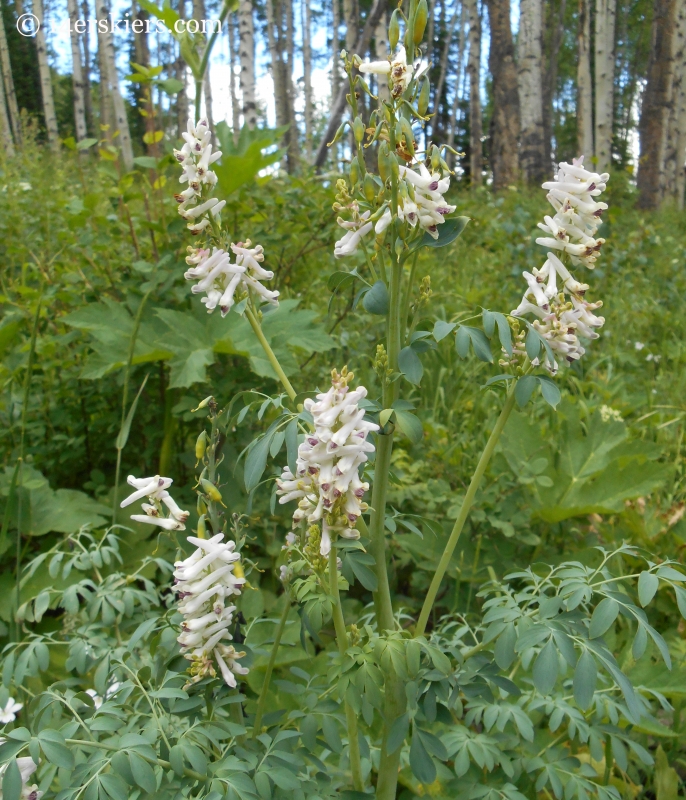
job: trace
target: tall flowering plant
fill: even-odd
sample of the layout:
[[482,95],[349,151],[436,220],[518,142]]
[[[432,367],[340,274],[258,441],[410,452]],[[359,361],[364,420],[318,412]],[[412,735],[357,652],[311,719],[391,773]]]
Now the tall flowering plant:
[[[318,387],[293,387],[262,330],[263,315],[279,302],[267,253],[242,230],[233,235],[224,227],[213,166],[220,158],[206,120],[191,121],[176,159],[181,168],[178,210],[195,242],[188,247],[186,279],[209,313],[244,315],[286,393],[260,399],[260,420],[268,408],[275,421],[247,450],[243,477],[249,492],[260,491],[269,455],[274,459],[274,496],[292,519],[280,534],[281,616],[267,640],[242,615],[257,570],[241,508],[227,509],[221,447],[233,431],[233,405],[208,396],[194,410],[208,417],[195,445],[197,522],[174,499],[171,477],[128,477],[132,492],[120,505],[135,508],[132,518],[183,545],[173,566],[153,555],[127,574],[113,530],[99,540],[84,531],[28,565],[29,578],[49,556],[49,575],[79,573],[84,577],[66,588],[51,587],[19,607],[21,621],[39,621],[48,609],[64,609],[63,631],[15,645],[3,670],[16,688],[50,664],[50,647],[68,645],[68,666],[94,685],[82,692],[77,680],[59,683],[30,699],[37,723],[22,727],[24,706],[0,689],[1,722],[14,726],[0,745],[2,798],[38,797],[52,784],[60,784],[59,800],[119,800],[128,796],[228,798],[334,798],[461,797],[511,800],[554,794],[556,800],[620,799],[616,778],[653,759],[629,729],[650,730],[653,694],[630,683],[605,636],[619,618],[632,637],[631,658],[640,659],[650,641],[669,665],[670,651],[643,611],[661,587],[673,592],[686,617],[686,576],[672,564],[652,562],[628,545],[600,553],[594,566],[575,562],[516,571],[481,587],[483,615],[436,614],[441,588],[493,453],[514,407],[526,405],[536,388],[553,407],[561,400],[555,376],[580,359],[604,323],[594,291],[583,281],[600,256],[604,239],[598,236],[608,175],[587,170],[582,158],[559,165],[553,180],[543,185],[553,211],[539,223],[541,256],[522,273],[526,286],[520,304],[509,313],[483,309],[481,327],[437,318],[432,330],[416,330],[417,311],[431,299],[430,275],[417,280],[419,252],[453,243],[468,222],[448,199],[452,175],[446,159],[448,147],[426,140],[430,86],[421,46],[428,13],[426,0],[408,0],[392,12],[387,58],[370,63],[344,51],[351,114],[334,138],[352,133],[349,175],[338,180],[333,208],[341,233],[332,250],[336,258],[362,261],[349,277],[364,280],[362,307],[383,319],[383,335],[372,352],[376,385],[361,386],[346,365],[322,375]],[[421,379],[421,355],[452,335],[458,355],[493,362],[495,345],[502,371],[487,382],[502,393],[502,404],[450,530],[442,524],[444,546],[416,617],[394,601],[389,574],[391,460],[398,432],[420,442],[423,428],[402,391]],[[291,697],[288,709],[270,708],[285,630],[298,617],[303,647],[316,645],[310,673],[296,666],[281,684]],[[370,604],[353,623],[343,614],[353,581],[371,594]],[[145,575],[153,566],[170,574],[171,586],[158,590]],[[372,113],[364,119],[359,98],[366,93]],[[329,647],[323,631],[330,623],[336,637]],[[27,782],[39,768],[40,787]]]

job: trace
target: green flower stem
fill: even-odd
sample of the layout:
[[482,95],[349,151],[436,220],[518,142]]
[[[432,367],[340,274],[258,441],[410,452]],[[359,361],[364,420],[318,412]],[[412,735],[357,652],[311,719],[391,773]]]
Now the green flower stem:
[[[332,546],[329,555],[329,581],[330,593],[333,599],[333,618],[338,648],[342,659],[345,658],[349,644],[341,604],[338,582],[337,549]],[[353,786],[356,791],[364,791],[364,785],[361,763],[356,714],[345,697],[344,699],[349,745],[349,756],[353,781]]]
[[[136,343],[144,309],[151,291],[150,289],[142,298],[134,320],[134,324],[129,343],[129,349],[126,368],[124,375],[124,382],[122,394],[122,408],[120,430],[120,435],[124,428],[126,419],[130,378]],[[117,445],[117,456],[115,474],[115,481],[113,497],[112,519],[114,524],[116,520],[119,482],[121,466],[121,459],[123,448],[118,446],[120,444],[118,436]]]
[[409,337],[409,313],[411,302],[411,294],[415,276],[418,258],[418,250],[413,255],[409,278],[406,287],[403,305],[403,325],[401,333],[406,342]]
[[442,581],[469,514],[482,479],[496,446],[515,403],[515,388],[517,381],[513,381],[508,393],[507,398],[480,458],[470,483],[458,516],[456,520],[425,599],[415,631],[415,636],[422,636],[425,631],[429,616]]
[[284,597],[285,602],[283,611],[276,628],[274,640],[258,701],[253,727],[253,739],[255,739],[260,732],[262,719],[266,702],[267,694],[281,641],[291,607],[291,603],[289,595],[287,591]]
[[370,552],[375,561],[374,569],[377,579],[377,589],[373,594],[378,627],[380,632],[394,629],[395,625],[386,561],[385,522],[385,510],[389,478],[390,462],[393,444],[393,433],[384,435],[379,434],[377,438],[377,448],[375,466],[375,474],[372,492],[372,513],[369,527],[370,543]]
[[271,365],[290,398],[293,402],[297,394],[290,383],[263,332],[260,323],[250,308],[246,308],[245,314],[257,338],[264,350]]
[[[210,441],[207,454],[208,480],[215,486],[218,479],[217,472],[217,452],[219,441],[219,429],[216,399],[212,398],[209,403],[211,426]],[[221,523],[219,503],[206,495],[209,516],[213,535],[221,532],[223,527]]]
[[405,688],[402,681],[392,669],[385,677],[384,729],[376,791],[376,800],[395,800],[396,796],[400,759],[402,747],[398,746],[393,754],[387,752],[387,741],[392,723],[405,712],[406,701]]

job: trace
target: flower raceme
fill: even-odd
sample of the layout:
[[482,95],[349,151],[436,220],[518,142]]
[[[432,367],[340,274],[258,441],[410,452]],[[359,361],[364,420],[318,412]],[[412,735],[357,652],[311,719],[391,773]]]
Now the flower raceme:
[[233,621],[234,605],[226,605],[227,599],[240,594],[245,580],[234,541],[223,542],[224,535],[219,533],[208,540],[189,536],[187,540],[197,548],[189,557],[182,561],[175,562],[175,590],[179,597],[178,609],[184,618],[178,640],[183,654],[191,663],[192,683],[198,682],[208,675],[216,676],[215,662],[226,684],[234,689],[237,684],[236,675],[245,675],[249,671],[237,662],[246,652],[238,652],[227,640],[233,639],[229,629]]
[[326,556],[330,552],[332,537],[359,538],[355,525],[359,516],[369,507],[361,500],[370,486],[359,478],[359,467],[367,461],[368,455],[376,448],[366,439],[369,433],[378,430],[378,425],[365,420],[365,412],[358,404],[368,393],[363,386],[349,392],[349,385],[354,376],[344,368],[340,375],[334,370],[332,374],[332,387],[326,392],[318,395],[316,400],[306,399],[304,406],[313,416],[314,432],[307,435],[298,450],[295,475],[286,466],[277,482],[280,505],[298,499],[298,507],[293,515],[293,527],[304,521],[310,524],[321,522],[321,554]]
[[[185,530],[185,523],[190,513],[180,509],[167,490],[172,484],[172,479],[158,476],[139,479],[129,475],[126,482],[136,490],[121,502],[120,506],[124,508],[147,496],[148,502],[141,504],[145,514],[136,514],[130,516],[135,521],[155,525],[168,531]],[[168,510],[168,516],[163,516],[164,512],[163,505]]]
[[388,75],[390,79],[392,87],[391,94],[395,97],[400,97],[407,89],[412,78],[413,70],[412,63],[408,64],[407,59],[406,51],[404,47],[400,45],[394,57],[384,61],[366,62],[361,63],[357,66],[360,72],[366,74],[375,74]]
[[[586,352],[578,338],[595,339],[599,336],[596,330],[604,325],[604,318],[596,315],[594,311],[602,306],[602,301],[591,303],[584,298],[589,285],[577,281],[559,257],[568,257],[573,265],[581,264],[592,270],[604,239],[594,237],[601,222],[600,216],[608,205],[595,199],[605,190],[609,175],[592,173],[583,168],[583,156],[570,164],[561,162],[554,181],[544,183],[542,187],[548,191],[547,198],[555,210],[555,217],[545,216],[543,222],[537,226],[549,236],[536,238],[536,242],[549,250],[546,261],[540,269],[522,273],[528,287],[519,306],[512,312],[512,316],[535,315],[533,326],[548,343],[554,354],[569,362],[577,361]],[[553,374],[558,370],[557,362],[546,359],[545,367]]]

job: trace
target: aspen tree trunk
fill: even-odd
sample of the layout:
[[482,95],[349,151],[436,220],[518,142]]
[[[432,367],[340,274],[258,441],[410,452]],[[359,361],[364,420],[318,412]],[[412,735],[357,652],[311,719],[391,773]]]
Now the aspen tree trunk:
[[305,135],[305,149],[308,161],[311,161],[313,146],[313,107],[311,30],[310,7],[309,0],[300,0],[303,49],[304,109]]
[[[187,66],[182,56],[179,47],[175,64],[175,76],[183,85],[183,87],[176,97],[177,138],[181,138],[181,135],[187,128],[189,117],[189,107],[187,89],[188,82],[187,73]],[[179,0],[177,9],[181,19],[186,19],[186,0]]]
[[0,139],[4,153],[8,157],[14,156],[15,152],[10,121],[7,111],[5,93],[3,83],[4,82],[0,81]]
[[[97,41],[98,43],[98,68],[100,80],[99,85],[99,121],[101,130],[105,133],[105,137],[111,145],[112,141],[113,131],[113,118],[111,98],[109,87],[108,72],[105,41],[103,35],[98,33]],[[98,21],[102,18],[96,12],[96,18]]]
[[520,107],[520,164],[524,179],[531,183],[538,183],[543,180],[548,171],[545,157],[543,117],[542,70],[542,0],[520,0],[520,22],[518,46],[518,80]]
[[596,0],[595,33],[595,146],[596,170],[605,173],[611,165],[611,158],[613,127],[614,79],[615,69],[615,32],[616,0]]
[[654,209],[659,206],[661,199],[661,175],[664,168],[665,128],[668,118],[673,70],[673,42],[675,30],[676,0],[654,0],[651,34],[651,52],[639,123],[640,153],[637,186],[639,190],[638,208]]
[[466,0],[469,25],[469,57],[467,67],[467,72],[469,80],[470,168],[470,178],[472,187],[481,186],[483,165],[482,152],[482,141],[483,131],[480,89],[481,37],[481,22],[477,0]]
[[300,152],[297,122],[295,112],[295,85],[293,79],[295,52],[294,12],[293,5],[295,0],[281,0],[282,11],[286,17],[286,46],[287,58],[284,82],[287,88],[289,129],[288,133],[289,171],[294,171],[300,156]]
[[454,146],[454,140],[457,133],[457,121],[459,101],[464,95],[463,87],[461,86],[463,73],[464,53],[466,39],[465,34],[465,21],[467,12],[465,4],[463,1],[460,11],[460,27],[458,39],[458,55],[457,72],[455,80],[455,89],[449,114],[448,129],[448,135],[447,139],[449,144]]
[[[111,30],[108,26],[105,32],[98,32],[98,38],[102,49],[107,87],[107,91],[111,99],[114,118],[113,122],[115,129],[118,133],[118,143],[121,149],[123,166],[127,172],[133,170],[133,151],[125,103],[121,93],[116,65],[114,44]],[[107,20],[108,12],[107,0],[100,0],[99,18]]]
[[430,64],[431,64],[433,56],[435,32],[435,10],[436,0],[430,0],[429,7],[428,29],[427,34],[427,49],[426,54]]
[[[387,15],[383,12],[377,24],[374,32],[375,48],[375,54],[376,60],[384,60],[388,58],[389,53],[388,30],[388,22]],[[384,75],[380,74],[375,76],[377,80],[377,94],[381,102],[390,98],[388,83],[388,78]]]
[[[455,98],[459,95],[459,86],[462,67],[464,39],[464,25],[465,3],[456,3],[444,42],[439,65],[439,75],[435,90],[434,103],[435,114],[432,126],[432,139],[437,145],[441,137],[440,113],[442,95],[447,71],[450,48],[458,20],[460,21],[460,37],[458,50],[457,75],[455,82]],[[452,131],[452,114],[448,121]]]
[[490,131],[490,163],[493,174],[493,190],[498,191],[517,181],[519,177],[518,143],[520,134],[518,89],[510,17],[510,0],[485,0],[488,6],[491,34],[489,65],[493,81],[493,112]]
[[74,100],[74,112],[76,139],[78,143],[86,138],[87,130],[85,112],[85,96],[83,70],[78,32],[74,29],[78,16],[78,8],[76,0],[68,0],[67,4],[70,23],[70,35],[72,55],[72,73]]
[[9,113],[9,120],[16,144],[21,145],[21,124],[13,78],[9,51],[4,24],[1,4],[0,7],[0,65],[4,87],[3,94],[7,104],[7,109]]
[[[211,77],[211,66],[208,62],[203,82],[203,90],[205,105],[205,117],[207,120],[209,128],[214,139],[214,130],[213,107]],[[193,17],[201,25],[206,16],[206,8],[204,0],[193,0]]]
[[593,110],[591,60],[591,13],[590,0],[579,0],[578,47],[577,92],[577,133],[579,154],[584,156],[589,167],[595,153],[593,139]]
[[241,0],[238,11],[239,28],[240,85],[242,97],[242,107],[244,122],[251,130],[257,126],[257,112],[255,82],[255,39],[252,0]]
[[566,0],[560,0],[557,15],[554,15],[554,8],[551,4],[550,25],[552,29],[550,39],[550,48],[547,66],[543,71],[543,126],[544,148],[546,169],[548,172],[553,162],[552,155],[553,119],[554,112],[553,105],[557,85],[559,54],[564,34],[564,28],[566,9]]
[[331,85],[331,101],[332,105],[337,94],[340,81],[340,67],[339,63],[340,57],[340,41],[339,37],[340,21],[340,0],[332,0],[332,62]]
[[[268,38],[272,77],[274,85],[276,118],[277,126],[291,126],[290,100],[291,94],[288,87],[291,77],[288,71],[288,63],[282,59],[282,54],[288,55],[283,27],[283,10],[281,0],[267,0]],[[286,162],[288,173],[293,172],[295,168],[295,162],[293,156],[293,137],[290,127],[284,136],[283,141],[286,147]]]
[[677,0],[677,7],[676,14],[677,20],[673,45],[674,56],[673,60],[674,66],[667,130],[667,141],[666,145],[664,178],[665,182],[664,195],[674,198],[678,201],[679,197],[677,184],[679,171],[683,173],[685,156],[683,148],[680,144],[680,134],[686,135],[686,81],[686,0]]
[[357,39],[358,31],[358,25],[359,9],[357,0],[343,0],[345,32],[345,48],[350,54],[354,49],[355,43]]
[[[88,31],[79,37],[83,44],[84,69],[83,73],[84,93],[84,102],[87,130],[92,133],[95,131],[91,90],[90,74],[92,66]],[[81,7],[82,17],[85,21],[91,17],[87,0],[83,0]]]
[[241,111],[238,100],[237,93],[237,76],[236,72],[237,60],[237,49],[236,44],[237,34],[236,25],[232,17],[229,17],[227,30],[229,47],[230,79],[230,89],[232,116],[232,129],[234,144],[238,141],[239,132],[241,127],[240,122],[240,115]]
[[42,101],[46,131],[50,148],[56,153],[59,149],[59,140],[50,69],[47,57],[47,51],[44,26],[44,12],[42,0],[33,0],[33,12],[39,21],[40,25],[35,36],[37,57],[41,88]]

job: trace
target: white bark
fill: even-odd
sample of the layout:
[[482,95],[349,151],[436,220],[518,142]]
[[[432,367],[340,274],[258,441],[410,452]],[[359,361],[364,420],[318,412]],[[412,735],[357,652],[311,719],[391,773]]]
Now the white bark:
[[615,32],[616,0],[596,0],[595,29],[595,152],[596,162],[595,167],[598,172],[606,172],[610,166],[613,128],[614,77],[615,69]]
[[0,9],[0,66],[2,73],[2,80],[4,84],[4,90],[3,94],[6,100],[9,113],[9,119],[16,143],[21,144],[21,125],[13,79],[9,51],[1,8]]
[[470,153],[470,173],[472,186],[480,186],[482,182],[483,161],[482,154],[482,140],[483,131],[480,89],[481,59],[481,22],[477,0],[466,0],[469,28],[469,54],[467,66],[470,87],[469,92]]
[[346,49],[350,54],[354,50],[354,46],[357,38],[358,16],[358,7],[357,0],[343,0],[344,19],[345,29],[345,45]]
[[233,17],[230,16],[228,22],[229,59],[230,69],[230,88],[232,119],[232,129],[234,142],[237,142],[241,126],[240,123],[240,115],[241,111],[238,100],[237,93],[237,77],[236,68],[237,64],[236,41],[236,26]]
[[[377,60],[387,60],[389,52],[388,31],[388,22],[387,15],[383,12],[377,24],[374,32],[375,46],[375,55]],[[377,80],[377,94],[380,101],[387,100],[390,98],[387,76],[380,74],[375,76]]]
[[[457,130],[457,117],[459,101],[463,94],[461,90],[464,57],[465,41],[465,19],[467,11],[466,4],[462,2],[460,12],[460,23],[458,41],[458,54],[457,73],[455,79],[454,94],[450,113],[449,122],[448,143],[454,147],[454,140]],[[441,101],[437,92],[436,97],[436,105]]]
[[593,132],[593,111],[591,61],[591,15],[590,0],[579,0],[578,57],[577,80],[577,132],[579,155],[584,155],[589,166],[594,155]]
[[677,24],[673,44],[673,70],[667,134],[664,177],[665,181],[665,193],[683,204],[683,188],[684,162],[686,155],[686,0],[678,0],[676,11]]
[[[121,147],[122,160],[125,170],[130,172],[133,168],[133,152],[129,127],[125,104],[120,88],[116,64],[114,44],[112,34],[108,26],[105,32],[98,31],[99,44],[102,48],[107,92],[111,99],[114,116],[114,126],[119,135],[115,139],[113,133],[113,142]],[[100,0],[99,19],[106,19],[108,15],[107,0]]]
[[257,113],[255,83],[255,52],[253,6],[251,0],[241,0],[238,11],[239,29],[240,84],[242,97],[243,122],[252,130],[257,126]]
[[[456,97],[459,93],[460,74],[462,68],[464,41],[464,26],[465,6],[463,2],[455,6],[446,36],[443,45],[440,62],[439,76],[435,91],[434,107],[437,113],[441,106],[441,100],[447,69],[449,53],[455,30],[459,19],[460,23],[458,66],[458,71],[455,83]],[[432,135],[435,144],[439,130],[438,113],[433,118]]]
[[311,160],[313,144],[313,101],[312,78],[312,58],[311,35],[310,5],[309,0],[300,0],[301,12],[303,63],[304,101],[305,147],[308,160]]
[[85,91],[83,69],[79,39],[79,35],[75,29],[75,24],[79,17],[76,0],[68,0],[68,11],[70,22],[70,35],[72,55],[72,75],[74,99],[74,112],[76,141],[79,142],[86,138],[87,132],[85,109]]
[[520,105],[520,164],[525,179],[531,182],[540,180],[547,173],[543,137],[543,105],[541,60],[542,54],[542,0],[520,0],[520,22],[518,48],[518,82]]
[[50,68],[48,63],[44,24],[44,13],[42,0],[33,0],[33,12],[39,21],[40,25],[35,36],[37,57],[39,72],[44,118],[49,145],[54,152],[59,150],[59,141]]

